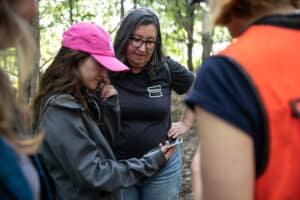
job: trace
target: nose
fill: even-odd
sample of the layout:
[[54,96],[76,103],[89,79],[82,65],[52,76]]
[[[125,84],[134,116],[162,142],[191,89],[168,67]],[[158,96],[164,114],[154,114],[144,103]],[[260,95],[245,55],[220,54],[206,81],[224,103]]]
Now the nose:
[[146,43],[144,41],[138,49],[141,51],[146,51]]
[[100,67],[98,71],[99,76],[103,78],[107,78],[108,77],[108,73],[107,69],[106,69],[102,67]]

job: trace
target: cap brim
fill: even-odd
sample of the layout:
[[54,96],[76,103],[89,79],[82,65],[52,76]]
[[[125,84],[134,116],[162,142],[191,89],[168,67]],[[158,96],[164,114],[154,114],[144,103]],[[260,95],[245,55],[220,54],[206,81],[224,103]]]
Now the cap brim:
[[104,67],[109,70],[112,71],[118,72],[123,71],[129,71],[129,68],[121,62],[116,58],[112,56],[108,56],[96,55],[91,54],[92,57]]

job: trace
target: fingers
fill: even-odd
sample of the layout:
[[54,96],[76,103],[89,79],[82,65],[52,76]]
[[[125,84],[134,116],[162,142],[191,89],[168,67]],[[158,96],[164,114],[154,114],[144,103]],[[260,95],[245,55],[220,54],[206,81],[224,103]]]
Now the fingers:
[[108,84],[104,84],[101,91],[101,98],[104,100],[108,99],[110,97],[117,95],[117,91],[116,90],[112,85]]
[[163,153],[167,152],[169,148],[168,149],[166,145],[170,144],[169,143],[168,139],[167,141],[166,139],[164,146],[161,142],[159,145],[159,147],[163,152]]
[[98,87],[99,87],[100,90],[102,90],[105,85],[110,85],[110,80],[108,76],[101,76],[101,80]]
[[176,149],[176,146],[172,146],[172,147],[167,146],[169,143],[168,139],[165,143],[165,145],[162,145],[160,142],[159,146],[163,153],[164,153],[166,160],[169,160],[174,153]]
[[165,154],[165,158],[168,160],[171,158],[174,153],[176,149],[176,146],[174,146],[166,148],[168,149],[166,153]]
[[176,138],[181,135],[183,135],[188,129],[186,125],[185,127],[185,124],[180,121],[178,122],[176,122],[172,123],[172,126],[168,132],[168,136],[172,138]]
[[108,76],[104,76],[103,79],[104,86],[105,85],[110,85],[110,80]]
[[175,129],[171,128],[168,132],[168,136],[171,138],[176,138],[178,135]]

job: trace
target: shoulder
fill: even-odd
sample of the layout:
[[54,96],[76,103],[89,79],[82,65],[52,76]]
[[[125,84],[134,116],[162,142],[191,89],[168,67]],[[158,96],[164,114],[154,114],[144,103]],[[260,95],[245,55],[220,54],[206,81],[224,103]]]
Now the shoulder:
[[83,110],[83,106],[79,103],[79,101],[75,99],[75,97],[69,94],[58,94],[60,95],[55,95],[51,96],[47,99],[46,104],[48,103],[49,105],[64,108],[78,110]]
[[265,159],[263,152],[265,152],[266,145],[268,141],[266,141],[264,125],[265,120],[260,101],[251,81],[240,67],[231,59],[223,56],[213,56],[203,61],[203,62],[197,73],[197,78],[193,89],[190,94],[186,99],[186,103],[191,107],[197,106],[200,107],[206,111],[213,114],[250,135],[254,142],[255,148],[256,167],[260,170],[260,166]]
[[43,127],[43,129],[51,130],[62,129],[62,127],[69,126],[70,124],[79,123],[81,119],[81,116],[84,110],[84,109],[80,103],[71,95],[65,94],[59,94],[61,95],[56,95],[50,96],[47,100],[44,105],[43,113],[41,117],[40,127]]
[[166,59],[166,63],[170,69],[172,71],[181,70],[179,69],[183,70],[184,69],[188,71],[187,69],[188,68],[178,62],[174,60],[174,59],[169,56],[167,56]]
[[[230,95],[230,91],[234,89],[233,86],[239,87],[236,89],[242,88],[246,84],[247,84],[242,75],[232,62],[225,57],[221,56],[213,56],[204,60],[197,70],[197,78],[195,82],[194,87],[192,92],[187,99],[187,103],[193,104],[197,104],[200,99],[198,98],[206,96],[211,98],[215,98],[220,97],[224,95]],[[221,101],[226,99],[220,98]]]
[[167,65],[165,66],[168,68],[171,80],[171,85],[173,90],[175,90],[178,94],[182,94],[187,92],[193,84],[195,77],[194,73],[192,72],[186,67],[174,60],[170,57],[167,57],[166,62]]
[[[9,144],[5,138],[1,136],[0,137],[0,152],[1,150],[0,159],[0,163],[5,163],[5,164],[1,166],[0,175],[0,183],[2,187],[0,189],[0,196],[5,199],[6,196],[8,200],[9,199],[13,197],[12,196],[17,199],[32,199],[32,193],[29,185],[21,169],[18,159],[18,155]],[[18,183],[16,183],[16,180],[18,180]],[[7,197],[9,196],[10,198]]]
[[[190,107],[198,106],[209,112],[214,114],[228,122],[238,127],[253,136],[257,131],[259,129],[260,123],[257,119],[261,119],[261,114],[259,108],[259,103],[253,91],[251,84],[241,71],[231,60],[221,56],[213,56],[203,61],[203,62],[197,72],[197,78],[193,89],[189,96],[186,98],[186,102]],[[254,127],[253,124],[257,124]]]
[[170,56],[166,56],[166,61],[168,65],[173,66],[179,66],[183,67],[183,65],[182,65],[176,61],[171,57]]
[[193,80],[195,76],[193,72],[188,69],[187,67],[176,61],[170,57],[168,56],[166,59],[166,64],[169,69],[172,76],[176,76],[183,75]]

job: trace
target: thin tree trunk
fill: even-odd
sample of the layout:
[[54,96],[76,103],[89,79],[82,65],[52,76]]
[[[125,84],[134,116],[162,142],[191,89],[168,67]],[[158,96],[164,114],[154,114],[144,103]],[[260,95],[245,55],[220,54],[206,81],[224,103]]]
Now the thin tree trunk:
[[209,14],[206,9],[202,9],[202,44],[203,45],[202,60],[203,60],[210,56],[211,50],[212,52],[212,48],[213,42],[211,37],[212,35],[212,30],[210,28],[210,23]]
[[125,11],[124,6],[124,0],[120,0],[120,4],[121,10],[120,17],[121,21],[124,16]]
[[35,54],[33,54],[34,58],[33,59],[32,65],[33,65],[30,69],[30,71],[24,71],[23,67],[21,61],[17,58],[18,74],[18,80],[19,98],[20,98],[25,101],[25,102],[30,103],[33,96],[36,94],[39,77],[39,63],[40,53],[39,42],[40,38],[39,29],[39,16],[37,16],[33,19],[32,24],[32,33],[34,37],[34,39],[37,45],[37,48]]
[[187,6],[187,10],[188,16],[187,21],[187,25],[186,29],[188,37],[188,45],[187,43],[188,50],[188,54],[187,65],[189,69],[189,70],[193,71],[193,57],[192,55],[194,43],[193,38],[194,28],[194,7],[192,6]]
[[70,24],[73,24],[73,0],[69,0],[69,10]]
[[30,100],[36,95],[38,86],[40,71],[40,66],[39,68],[40,62],[40,37],[39,20],[39,16],[36,16],[33,21],[33,25],[34,29],[33,30],[34,36],[37,46],[37,53],[34,62],[33,71],[31,75],[30,86]]

